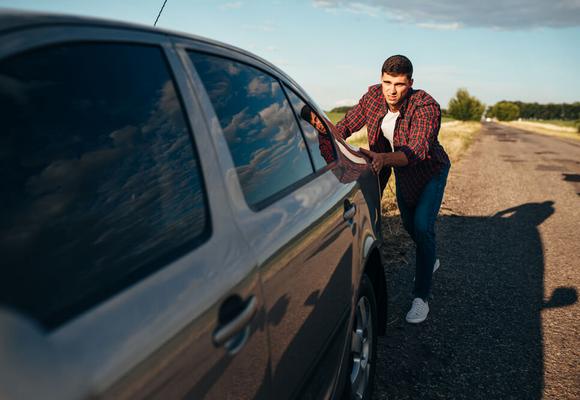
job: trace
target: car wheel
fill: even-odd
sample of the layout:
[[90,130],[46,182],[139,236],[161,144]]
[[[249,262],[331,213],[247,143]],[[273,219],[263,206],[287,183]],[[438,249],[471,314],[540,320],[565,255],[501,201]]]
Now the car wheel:
[[350,360],[351,362],[350,385],[350,395],[351,399],[362,400],[370,400],[372,396],[376,359],[377,331],[377,310],[375,294],[371,281],[365,273],[361,280],[354,318],[351,342]]

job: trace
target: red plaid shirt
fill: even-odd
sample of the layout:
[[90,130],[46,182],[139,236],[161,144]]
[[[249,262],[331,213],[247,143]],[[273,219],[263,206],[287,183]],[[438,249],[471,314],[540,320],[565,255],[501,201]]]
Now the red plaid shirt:
[[[393,139],[394,145],[394,151],[401,151],[405,154],[409,162],[407,166],[394,168],[397,181],[397,187],[406,203],[412,207],[416,205],[427,182],[445,166],[450,164],[449,158],[438,140],[441,118],[440,106],[430,95],[423,91],[411,89],[399,110],[400,114],[396,122]],[[381,123],[388,110],[386,101],[382,92],[381,84],[370,86],[368,91],[336,126],[341,136],[345,139],[353,133],[367,126],[370,150],[377,152],[391,152],[389,141],[383,136],[381,129]]]

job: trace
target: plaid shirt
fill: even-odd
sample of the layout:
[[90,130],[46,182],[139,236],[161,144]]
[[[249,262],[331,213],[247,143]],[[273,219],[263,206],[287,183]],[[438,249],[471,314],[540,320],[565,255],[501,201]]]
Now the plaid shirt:
[[[430,95],[423,91],[411,89],[400,108],[400,114],[396,122],[393,140],[394,150],[403,152],[409,161],[407,166],[394,168],[397,181],[397,187],[408,206],[412,207],[416,205],[425,186],[433,176],[437,174],[443,166],[450,165],[449,158],[438,140],[438,135],[441,122],[440,106]],[[376,152],[390,152],[391,148],[388,141],[381,132],[381,123],[388,110],[387,104],[382,92],[381,84],[370,86],[368,91],[336,126],[341,137],[346,138],[366,125],[367,127],[370,150]]]

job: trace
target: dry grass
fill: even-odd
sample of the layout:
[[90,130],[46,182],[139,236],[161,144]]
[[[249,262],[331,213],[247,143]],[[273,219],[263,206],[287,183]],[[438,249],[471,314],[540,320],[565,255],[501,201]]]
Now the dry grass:
[[366,149],[369,149],[368,139],[366,126],[364,127],[360,131],[353,133],[348,139],[347,137],[347,142],[352,145],[359,147],[362,147]]
[[558,125],[545,122],[525,121],[512,121],[508,122],[499,122],[502,124],[512,127],[531,132],[545,135],[565,138],[577,140],[580,140],[580,136],[575,127]]
[[468,122],[455,121],[442,124],[439,139],[442,145],[445,149],[452,163],[458,161],[474,140],[481,128],[481,123],[477,122]]

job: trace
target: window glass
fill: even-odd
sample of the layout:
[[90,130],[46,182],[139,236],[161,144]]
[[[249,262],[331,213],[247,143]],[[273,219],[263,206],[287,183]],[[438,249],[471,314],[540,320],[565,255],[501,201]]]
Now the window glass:
[[190,56],[200,77],[204,84],[219,120],[230,150],[245,197],[249,205],[259,208],[266,204],[268,199],[313,172],[308,153],[292,110],[278,82],[270,76],[250,66],[224,58],[192,52]]
[[288,87],[284,86],[285,90],[298,118],[314,163],[316,170],[322,169],[329,163],[336,160],[334,149],[328,128],[321,117],[308,105]]
[[165,264],[202,241],[208,234],[207,210],[197,159],[178,98],[161,49],[157,47],[119,44],[87,43],[49,47],[0,60],[0,108],[3,113],[0,141],[1,200],[0,249],[3,258],[0,273],[0,302],[16,308],[36,318],[48,326],[55,326]]

